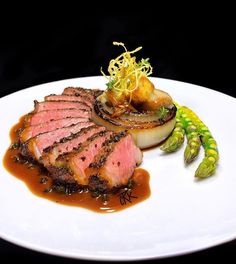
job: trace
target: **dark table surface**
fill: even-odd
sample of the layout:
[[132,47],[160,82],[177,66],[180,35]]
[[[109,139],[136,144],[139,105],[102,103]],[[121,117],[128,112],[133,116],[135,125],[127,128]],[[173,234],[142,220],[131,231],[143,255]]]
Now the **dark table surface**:
[[[210,20],[204,18],[204,14],[201,14],[201,18],[188,16],[181,20],[177,20],[170,23],[160,20],[149,11],[149,20],[140,21],[140,15],[135,16],[105,15],[101,17],[93,15],[87,16],[73,17],[67,20],[46,18],[40,22],[32,16],[29,22],[10,23],[7,28],[1,22],[0,31],[1,36],[0,49],[0,97],[33,85],[58,80],[76,77],[99,75],[101,66],[106,69],[109,60],[120,53],[119,48],[111,46],[113,40],[125,42],[130,50],[142,45],[143,49],[140,53],[140,57],[150,57],[154,70],[153,76],[178,80],[201,85],[227,94],[236,97],[234,74],[232,64],[235,53],[234,49],[233,24],[232,17],[225,15],[223,24],[217,15],[213,16]],[[233,260],[236,256],[236,240],[206,250],[177,257],[158,260],[151,260],[146,262],[165,263],[187,263],[204,261]],[[34,262],[67,263],[74,263],[79,261],[45,254],[29,250],[0,239],[0,259],[9,261],[17,259],[26,263]],[[80,260],[80,262],[89,262]]]
[[[235,263],[236,251],[236,241],[233,241],[222,245],[198,252],[180,256],[162,259],[148,260],[144,261],[144,263],[153,263],[168,264],[193,263],[191,262],[198,263],[212,263],[218,261],[228,261],[225,263]],[[89,261],[74,259],[67,258],[55,256],[40,253],[14,245],[3,240],[0,240],[0,259],[9,261],[14,260],[21,260],[25,263],[60,263],[67,264],[80,263],[84,263],[84,264],[93,262],[94,261]],[[100,264],[104,262],[99,261]]]

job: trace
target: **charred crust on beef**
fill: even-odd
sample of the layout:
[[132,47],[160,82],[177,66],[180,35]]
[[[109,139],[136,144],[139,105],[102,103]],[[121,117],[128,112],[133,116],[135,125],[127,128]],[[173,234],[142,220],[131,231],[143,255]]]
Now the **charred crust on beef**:
[[69,172],[68,168],[64,167],[59,167],[51,166],[51,165],[47,167],[48,171],[52,174],[58,175],[58,176],[69,173]]
[[91,89],[79,87],[67,87],[63,90],[67,90],[71,89],[75,91],[74,95],[76,96],[87,95],[85,94],[91,95],[95,98],[102,94],[103,92],[102,90],[96,89]]
[[98,161],[90,163],[89,166],[89,168],[98,168],[102,167],[105,163],[107,158],[107,155],[112,151],[109,151],[109,148],[106,152],[106,155],[102,155]]
[[28,142],[23,142],[25,143],[21,143],[20,146],[20,150],[23,156],[25,156],[32,159],[33,158],[30,153],[28,149]]
[[34,109],[36,106],[39,102],[36,100],[32,101],[34,102]]
[[53,191],[66,194],[67,195],[69,195],[73,193],[78,192],[84,189],[83,188],[83,187],[78,184],[79,183],[73,182],[69,182],[61,180],[55,179],[57,180],[54,180],[52,185],[51,188]]
[[103,180],[99,178],[99,175],[91,175],[89,178],[89,189],[93,191],[97,191],[101,193],[106,193],[107,191],[107,181]]
[[68,156],[81,151],[85,148],[87,147],[87,145],[94,141],[96,138],[101,137],[102,137],[108,133],[110,132],[108,130],[104,130],[102,131],[101,131],[97,133],[96,133],[90,137],[84,142],[83,143],[78,145],[78,147],[74,148],[73,151],[72,151],[68,153],[60,154],[56,159],[56,161],[61,161],[59,160],[67,159]]
[[24,126],[16,130],[16,133],[19,138],[20,138],[21,133],[24,131],[25,127]]
[[107,131],[109,130],[104,130],[102,131],[101,131],[88,138],[87,141],[90,142],[94,141],[97,137],[102,137],[109,132]]
[[[94,125],[93,126],[82,128],[78,133],[74,133],[73,135],[73,133],[67,137],[62,138],[60,141],[44,149],[45,154],[46,153],[49,153],[54,147],[62,143],[65,143],[72,140],[73,139],[77,137],[85,134],[92,129],[98,128],[100,126]],[[78,145],[78,148],[76,148],[77,150],[80,146]]]
[[104,142],[103,145],[104,146],[108,146],[110,144],[118,142],[124,137],[128,134],[127,133],[126,131],[121,131],[123,132],[115,133],[113,134],[110,139]]
[[113,144],[119,142],[121,139],[127,135],[127,132],[124,131],[119,133],[114,133],[111,137],[111,138],[105,141],[102,145],[103,149],[102,148],[103,153],[100,157],[99,155],[99,159],[95,159],[91,164],[90,162],[89,168],[101,168],[105,163],[109,154],[112,152],[115,145]]
[[71,183],[76,183],[75,179],[74,179],[73,175],[67,167],[61,167],[51,166],[47,166],[47,170],[49,171],[50,175],[53,180],[57,180],[62,182]]
[[127,132],[125,131],[121,131],[123,132],[118,133],[113,136],[113,142],[119,142],[121,139],[122,138],[126,136],[127,134]]

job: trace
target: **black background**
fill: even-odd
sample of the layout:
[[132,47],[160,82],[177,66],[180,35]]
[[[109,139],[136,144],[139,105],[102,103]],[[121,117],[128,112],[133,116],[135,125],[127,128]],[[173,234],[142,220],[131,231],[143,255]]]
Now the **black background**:
[[158,14],[149,9],[143,9],[143,14],[129,15],[109,15],[105,12],[99,12],[84,16],[80,15],[60,18],[48,17],[43,14],[39,17],[33,14],[25,16],[23,20],[18,18],[11,23],[2,19],[0,30],[0,95],[2,96],[33,85],[47,82],[75,77],[100,75],[100,67],[106,68],[110,59],[121,53],[122,49],[112,45],[113,41],[123,41],[130,50],[143,45],[143,50],[137,54],[139,59],[149,57],[154,70],[153,76],[174,79],[197,84],[235,96],[234,85],[235,42],[234,37],[234,21],[230,14],[225,13],[215,14],[209,17],[204,13],[186,14],[172,17],[172,13],[161,19]]
[[[34,85],[57,80],[85,76],[100,75],[100,67],[106,68],[110,59],[115,57],[121,52],[121,48],[115,47],[111,44],[114,40],[124,42],[129,49],[133,49],[139,46],[143,46],[143,50],[139,53],[138,57],[149,57],[154,70],[153,76],[179,80],[204,86],[236,97],[234,77],[235,61],[234,25],[233,16],[228,12],[223,11],[216,14],[212,8],[211,13],[198,13],[193,15],[186,13],[172,17],[172,14],[168,14],[162,18],[159,18],[160,10],[143,9],[141,13],[134,13],[124,12],[116,14],[109,12],[93,11],[86,15],[79,11],[77,15],[53,17],[41,13],[39,17],[31,13],[24,16],[24,20],[19,17],[11,16],[7,19],[1,19],[0,32],[0,97]],[[157,263],[183,263],[232,259],[236,257],[236,242],[234,241],[223,245],[199,252],[183,256],[155,261]],[[27,263],[48,261],[58,263],[75,263],[79,261],[46,255],[16,246],[0,239],[0,259],[10,261],[16,258]]]

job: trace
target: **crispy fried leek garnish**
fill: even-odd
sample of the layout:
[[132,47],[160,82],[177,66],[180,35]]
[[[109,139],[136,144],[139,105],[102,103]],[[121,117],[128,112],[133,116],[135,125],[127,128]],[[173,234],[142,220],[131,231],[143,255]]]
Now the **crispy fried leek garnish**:
[[149,62],[149,58],[145,59],[141,59],[140,61],[136,62],[136,57],[132,55],[142,49],[142,47],[139,47],[132,51],[128,51],[123,43],[119,42],[113,42],[113,45],[122,46],[125,51],[120,55],[116,58],[111,60],[108,67],[108,73],[111,75],[107,76],[101,68],[101,73],[108,79],[107,88],[107,92],[109,98],[113,105],[121,105],[126,102],[130,103],[132,99],[133,92],[139,88],[141,82],[140,79],[149,76],[152,72],[152,67]]

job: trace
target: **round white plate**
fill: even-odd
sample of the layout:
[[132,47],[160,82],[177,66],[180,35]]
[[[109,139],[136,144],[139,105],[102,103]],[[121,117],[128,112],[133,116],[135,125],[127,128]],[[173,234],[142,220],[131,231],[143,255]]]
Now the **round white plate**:
[[[8,173],[2,165],[0,169],[0,237],[24,247],[51,254],[76,258],[96,260],[136,260],[171,256],[183,254],[207,248],[236,238],[236,191],[235,158],[236,104],[236,99],[226,95],[203,87],[181,82],[157,78],[152,78],[155,86],[168,92],[180,105],[186,105],[195,111],[208,126],[218,143],[220,155],[219,165],[215,176],[199,182],[194,180],[194,172],[203,156],[203,148],[198,159],[191,165],[187,167],[183,163],[183,154],[184,148],[173,154],[164,155],[158,148],[145,152],[142,167],[149,171],[150,175],[151,196],[147,200],[132,207],[116,213],[100,214],[82,208],[59,205],[33,195],[28,189],[25,184]],[[53,93],[61,93],[66,86],[79,86],[87,88],[105,88],[105,77],[88,77],[67,80],[45,84],[26,89],[7,96],[0,99],[1,130],[0,135],[0,153],[1,161],[10,143],[9,134],[10,129],[18,120],[21,116],[33,109],[33,99],[42,100],[44,96]]]

